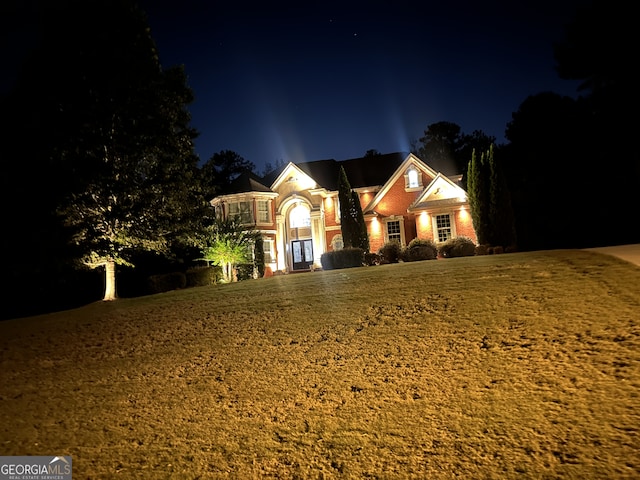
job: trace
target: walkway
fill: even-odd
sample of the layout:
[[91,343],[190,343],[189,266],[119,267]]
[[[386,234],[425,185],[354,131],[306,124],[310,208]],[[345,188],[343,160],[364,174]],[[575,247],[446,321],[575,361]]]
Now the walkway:
[[615,256],[622,259],[634,264],[640,266],[640,244],[630,244],[630,245],[590,248],[584,250],[586,250]]

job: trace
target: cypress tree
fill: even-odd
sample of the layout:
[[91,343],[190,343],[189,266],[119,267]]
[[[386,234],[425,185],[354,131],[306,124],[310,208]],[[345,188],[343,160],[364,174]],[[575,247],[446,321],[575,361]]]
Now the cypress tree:
[[357,225],[357,242],[354,238],[354,246],[362,249],[365,253],[369,252],[369,241],[367,229],[363,214],[359,196],[358,192],[352,191],[352,202],[354,213],[354,217],[356,221]]
[[473,223],[479,243],[505,247],[516,244],[514,216],[509,192],[506,185],[506,179],[494,154],[494,148],[492,144],[487,152],[482,153],[479,159],[474,149],[468,168],[467,190]]
[[492,241],[490,237],[491,231],[489,205],[489,177],[486,166],[486,157],[485,153],[481,154],[479,159],[474,148],[472,153],[472,157],[468,166],[467,183],[468,196],[473,224],[479,244],[488,244]]
[[350,247],[361,248],[366,252],[369,252],[369,242],[366,228],[358,194],[352,190],[344,168],[340,167],[338,182],[338,197],[340,205],[341,229],[345,249]]

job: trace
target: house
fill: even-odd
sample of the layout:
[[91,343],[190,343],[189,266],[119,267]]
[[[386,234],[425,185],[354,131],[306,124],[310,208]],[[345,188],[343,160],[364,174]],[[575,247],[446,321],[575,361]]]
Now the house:
[[225,192],[210,201],[219,218],[238,217],[243,224],[260,232],[264,240],[265,262],[272,271],[295,272],[319,267],[322,253],[343,248],[338,205],[338,180],[340,165],[344,168],[352,188],[358,193],[368,230],[371,252],[377,252],[386,242],[397,241],[404,246],[414,238],[431,239],[440,243],[457,236],[466,236],[476,242],[466,195],[459,183],[461,176],[448,177],[434,170],[414,154],[394,153],[339,161],[333,159],[289,164],[262,179],[248,172],[239,176]]

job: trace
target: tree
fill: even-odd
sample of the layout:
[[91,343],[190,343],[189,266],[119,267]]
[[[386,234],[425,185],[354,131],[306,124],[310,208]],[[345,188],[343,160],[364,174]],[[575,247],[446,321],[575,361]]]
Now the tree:
[[358,193],[352,190],[344,168],[341,166],[339,171],[338,186],[338,195],[340,207],[340,212],[341,230],[345,247],[361,248],[365,252],[369,252],[369,241],[366,227]]
[[428,126],[423,137],[419,139],[419,145],[414,146],[414,153],[425,161],[436,170],[448,175],[459,174],[466,174],[468,165],[473,150],[480,151],[485,151],[496,141],[495,137],[489,136],[480,130],[476,130],[470,135],[464,134],[459,125],[451,122],[441,121]]
[[129,0],[90,2],[69,2],[72,11],[61,11],[53,28],[62,33],[50,36],[56,41],[55,50],[64,54],[59,60],[58,90],[53,91],[55,111],[50,113],[55,136],[48,153],[52,161],[75,179],[57,210],[72,233],[73,242],[82,250],[84,263],[92,267],[105,267],[105,301],[117,298],[115,272],[116,264],[130,265],[129,256],[138,249],[166,252],[174,241],[187,241],[205,204],[197,185],[197,158],[192,151],[196,132],[188,126],[190,119],[186,106],[194,98],[181,68],[162,69],[144,14]]
[[[510,143],[500,150],[501,167],[505,175],[513,206],[518,244],[519,249],[583,248],[606,239],[597,239],[601,229],[593,229],[593,223],[602,215],[611,219],[618,209],[607,208],[608,199],[595,194],[602,179],[593,174],[594,155],[602,133],[594,125],[588,101],[581,99],[576,100],[550,92],[544,92],[525,99],[507,126],[505,134]],[[570,200],[570,213],[559,215],[550,213],[558,211],[561,203]],[[613,149],[615,142],[610,141],[612,137],[607,137],[607,143]]]
[[468,196],[473,224],[478,239],[478,243],[506,247],[514,246],[516,242],[513,212],[509,192],[506,186],[506,181],[496,157],[494,147],[492,144],[487,151],[482,153],[478,159],[475,149],[468,167],[467,183],[468,187]]
[[357,228],[357,237],[353,239],[352,243],[354,247],[361,248],[363,252],[368,253],[370,249],[367,227],[365,222],[359,195],[356,191],[351,191],[352,203],[352,213],[353,217],[356,221]]
[[213,155],[202,167],[202,176],[207,198],[212,198],[221,191],[243,172],[248,171],[255,171],[255,165],[235,152],[230,150],[223,150]]
[[577,10],[575,19],[565,27],[565,39],[554,44],[554,57],[556,61],[556,70],[562,79],[583,81],[577,89],[596,95],[602,92],[613,90],[625,90],[625,94],[632,94],[637,90],[634,79],[636,75],[633,59],[637,56],[635,16],[628,10],[628,4],[619,0],[595,0]]
[[203,258],[214,263],[222,267],[224,280],[228,282],[234,281],[233,270],[234,266],[243,263],[252,261],[252,250],[259,235],[256,231],[247,231],[243,225],[236,219],[228,219],[224,220],[218,219],[209,229],[209,235],[202,250]]
[[490,244],[490,184],[489,186],[490,177],[484,152],[479,156],[474,149],[468,166],[467,181],[467,189],[469,205],[473,224],[479,244]]
[[516,245],[516,238],[514,217],[510,194],[503,171],[493,145],[491,145],[486,155],[487,156],[489,171],[489,218],[491,227],[490,236],[490,243],[495,246],[512,247]]
[[456,162],[460,169],[457,173],[462,173],[463,176],[461,182],[462,187],[466,189],[466,176],[469,162],[474,150],[478,152],[487,152],[492,145],[498,150],[500,149],[495,146],[496,138],[492,136],[487,135],[480,130],[474,130],[471,135],[463,134],[463,138],[462,143],[455,154],[457,159]]
[[370,149],[366,151],[364,157],[373,157],[380,156],[381,154],[378,150],[374,149]]
[[[605,198],[592,195],[592,205],[585,205],[590,213],[583,218],[584,226],[598,223],[618,226],[623,228],[585,228],[584,240],[591,246],[625,243],[635,243],[640,241],[639,229],[621,227],[628,222],[628,211],[640,211],[640,199],[635,191],[640,180],[640,155],[637,145],[637,123],[628,119],[634,119],[640,105],[640,94],[637,87],[635,68],[637,53],[636,17],[629,8],[629,4],[618,0],[611,1],[595,0],[578,10],[574,20],[565,28],[565,38],[553,46],[557,73],[563,79],[579,81],[578,91],[586,95],[578,100],[585,104],[583,124],[587,124],[580,142],[589,147],[586,156],[580,158],[583,164],[601,165],[620,173],[616,177],[616,193]],[[581,193],[585,198],[588,188],[582,188]],[[601,181],[596,174],[591,177]]]
[[262,172],[262,177],[265,177],[270,174],[275,172],[276,171],[281,169],[285,166],[285,162],[284,159],[280,158],[275,161],[275,165],[270,162],[266,162],[266,163]]

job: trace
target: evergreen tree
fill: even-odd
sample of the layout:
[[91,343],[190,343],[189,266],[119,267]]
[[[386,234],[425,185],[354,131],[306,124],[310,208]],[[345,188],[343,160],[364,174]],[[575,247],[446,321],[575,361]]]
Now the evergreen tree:
[[492,145],[478,159],[475,149],[468,167],[467,180],[467,189],[473,224],[479,243],[505,247],[515,245],[515,228],[513,212],[509,193],[506,184],[506,180],[494,154],[494,146]]
[[223,191],[232,181],[245,171],[255,172],[255,164],[245,159],[237,153],[231,150],[224,150],[214,154],[201,168],[203,183],[208,200]]
[[338,182],[338,196],[340,207],[341,228],[343,239],[344,247],[362,248],[364,252],[369,252],[369,242],[368,235],[358,194],[352,190],[344,168],[340,167]]
[[491,227],[490,223],[489,176],[484,152],[479,159],[477,153],[474,148],[468,167],[467,180],[467,188],[468,198],[473,224],[479,244],[490,244],[490,231]]
[[360,248],[366,253],[368,253],[370,247],[366,223],[365,223],[363,214],[359,195],[356,191],[352,191],[352,197],[353,213],[357,226],[357,238],[352,242],[355,247]]

